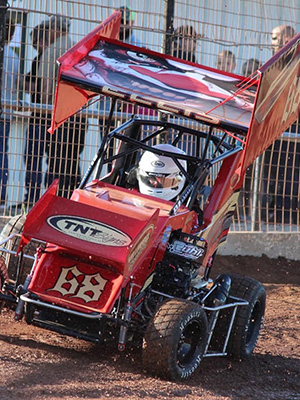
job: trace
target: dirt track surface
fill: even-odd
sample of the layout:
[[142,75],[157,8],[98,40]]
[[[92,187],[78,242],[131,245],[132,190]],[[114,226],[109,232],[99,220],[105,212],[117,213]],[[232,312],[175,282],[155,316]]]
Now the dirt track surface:
[[254,277],[264,283],[267,291],[267,307],[264,327],[254,354],[246,361],[235,361],[229,358],[203,358],[200,368],[189,381],[182,383],[169,382],[143,374],[140,349],[126,350],[122,354],[116,348],[112,349],[67,337],[27,325],[24,321],[15,323],[11,311],[4,310],[0,317],[0,400],[40,400],[107,399],[163,399],[244,400],[300,400],[300,262],[290,261],[283,259],[271,260],[265,257],[218,257],[213,267],[213,276],[221,272],[235,272]]

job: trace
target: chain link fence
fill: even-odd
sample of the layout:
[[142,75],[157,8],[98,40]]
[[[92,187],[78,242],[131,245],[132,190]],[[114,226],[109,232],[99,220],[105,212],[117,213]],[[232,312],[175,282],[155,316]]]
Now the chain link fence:
[[[101,137],[109,111],[109,99],[103,98],[66,123],[52,136],[46,132],[50,122],[57,69],[55,61],[65,50],[82,38],[115,10],[125,6],[123,1],[102,0],[101,4],[95,0],[62,1],[46,0],[13,0],[10,5],[0,0],[0,10],[6,21],[6,34],[1,33],[0,61],[3,72],[1,101],[2,105],[0,128],[0,156],[1,216],[9,217],[31,207],[55,178],[59,178],[62,195],[66,196],[76,187],[101,143]],[[261,1],[221,0],[199,2],[195,0],[154,0],[150,2],[143,0],[129,0],[125,5],[129,8],[124,15],[121,36],[123,40],[160,52],[164,52],[241,75],[250,74],[272,56],[271,33],[276,26],[288,25],[299,31],[300,3],[296,0],[284,5],[278,0]],[[232,229],[238,231],[299,232],[299,161],[300,147],[297,122],[248,169]],[[126,104],[119,103],[115,126],[125,120],[131,111]],[[130,29],[134,37],[127,36]],[[181,51],[182,47],[190,50],[185,52]]]

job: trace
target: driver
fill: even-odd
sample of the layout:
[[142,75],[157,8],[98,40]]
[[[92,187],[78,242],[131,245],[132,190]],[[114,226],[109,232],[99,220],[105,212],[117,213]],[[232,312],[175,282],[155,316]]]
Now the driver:
[[[155,197],[161,199],[171,201],[176,201],[177,197],[182,193],[186,182],[186,178],[176,163],[169,157],[156,154],[150,151],[145,151],[139,162],[138,166],[132,168],[127,178],[127,183],[128,187],[138,189],[140,193]],[[198,201],[195,202],[193,209],[198,215],[198,224],[200,225],[203,221],[203,211],[200,204],[209,196],[210,190],[209,186],[203,185],[199,193]],[[159,144],[152,147],[154,148],[182,155],[187,155],[184,151],[169,144]],[[184,160],[177,159],[186,172],[187,170],[187,162]]]
[[[142,156],[137,167],[130,171],[127,181],[131,187],[136,178],[140,193],[148,195],[165,200],[174,200],[182,191],[185,185],[186,179],[179,167],[170,157],[160,155],[153,153],[150,151],[146,151]],[[184,155],[187,153],[169,144],[159,144],[152,147],[153,148]],[[187,168],[187,164],[185,160],[178,160],[186,172]]]

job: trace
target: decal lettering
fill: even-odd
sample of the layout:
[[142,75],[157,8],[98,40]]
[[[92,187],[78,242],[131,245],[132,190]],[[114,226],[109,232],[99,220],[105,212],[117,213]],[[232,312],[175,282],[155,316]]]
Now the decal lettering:
[[286,100],[285,107],[282,120],[283,123],[286,122],[290,115],[298,111],[298,109],[300,101],[300,81],[299,77],[296,76],[293,81],[292,85],[290,85],[289,90],[289,92]]
[[64,297],[66,296],[74,298],[79,298],[83,300],[87,303],[93,301],[98,301],[102,293],[107,282],[99,273],[88,275],[81,272],[76,265],[68,268],[62,268],[59,276],[53,288],[48,289],[48,291],[57,291]]
[[167,248],[171,253],[176,254],[183,257],[191,259],[197,259],[203,255],[205,250],[203,248],[196,246],[183,242],[177,240],[173,243],[169,244]]
[[154,230],[154,226],[150,225],[146,232],[142,237],[136,244],[132,249],[129,255],[128,260],[128,265],[130,271],[137,260],[143,252],[147,246],[150,239]]
[[56,216],[52,216],[47,219],[47,223],[54,229],[66,235],[85,241],[102,245],[120,247],[129,245],[131,238],[125,233],[113,227],[100,222],[80,217],[60,215]]

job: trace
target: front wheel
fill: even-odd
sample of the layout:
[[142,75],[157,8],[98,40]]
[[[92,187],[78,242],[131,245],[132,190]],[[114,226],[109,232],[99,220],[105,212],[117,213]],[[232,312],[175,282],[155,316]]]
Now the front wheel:
[[158,310],[152,318],[149,323],[144,336],[143,345],[143,362],[145,369],[152,374],[173,380],[184,380],[191,376],[193,372],[197,369],[204,353],[207,342],[208,326],[207,318],[206,314],[200,305],[188,301],[171,299],[162,303]]

